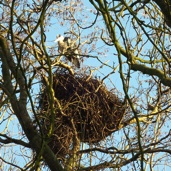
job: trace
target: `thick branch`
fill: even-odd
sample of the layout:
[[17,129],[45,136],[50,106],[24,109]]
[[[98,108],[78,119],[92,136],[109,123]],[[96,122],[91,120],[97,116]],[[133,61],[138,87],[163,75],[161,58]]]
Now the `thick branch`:
[[121,168],[121,167],[130,163],[133,161],[137,160],[137,159],[140,155],[140,153],[135,154],[132,158],[131,158],[122,162],[121,162],[118,164],[114,164],[112,160],[112,162],[104,162],[100,164],[84,168],[80,169],[79,170],[79,171],[83,171],[96,170],[108,168]]
[[[14,70],[17,68],[10,53],[10,51],[6,40],[4,37],[0,36],[0,55],[2,62],[2,72],[4,81],[4,85],[7,89],[6,93],[10,99],[11,104],[15,114],[17,117],[29,141],[32,148],[39,154],[40,152],[41,151],[44,158],[49,167],[52,171],[57,171],[55,170],[63,171],[63,169],[56,158],[56,157],[46,143],[40,136],[33,126],[32,121],[27,111],[26,106],[25,100],[17,100],[17,98],[14,92],[15,92],[13,88],[10,72],[11,71],[17,79],[15,80],[19,83],[20,88],[23,93],[20,93],[20,97],[21,95],[25,96],[26,94],[25,86],[23,85],[23,81],[24,79],[20,70],[16,71]],[[23,97],[19,98],[22,99],[22,98]],[[41,145],[43,144],[44,146]]]
[[166,23],[170,28],[171,26],[171,22],[170,17],[171,19],[171,11],[170,13],[171,9],[171,1],[169,0],[153,0],[160,8],[162,13],[163,13]]
[[165,76],[164,72],[160,70],[153,68],[148,67],[145,65],[134,63],[132,64],[131,65],[131,69],[135,71],[140,71],[144,74],[147,74],[153,76],[157,76],[160,80],[165,86],[169,86],[170,88],[171,84],[171,78]]
[[21,140],[16,139],[9,137],[6,135],[0,134],[0,136],[4,137],[5,138],[0,138],[0,142],[4,144],[15,143],[15,144],[22,145],[22,146],[30,148],[30,145],[27,143]]

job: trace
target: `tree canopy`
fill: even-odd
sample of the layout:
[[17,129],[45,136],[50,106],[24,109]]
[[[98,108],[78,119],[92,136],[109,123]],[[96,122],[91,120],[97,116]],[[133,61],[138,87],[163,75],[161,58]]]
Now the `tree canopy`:
[[[0,1],[0,61],[1,65],[0,98],[0,169],[5,170],[38,170],[67,171],[76,170],[80,171],[109,170],[167,170],[171,168],[170,160],[171,148],[170,133],[170,102],[171,98],[170,93],[171,82],[170,71],[171,10],[171,0],[91,0],[87,1],[73,0],[31,0],[27,1],[11,0]],[[54,41],[59,34],[69,37],[75,42],[75,49],[70,49],[61,53],[58,49],[58,45]],[[77,55],[73,52],[79,52],[81,67],[77,68],[68,60],[68,56]]]

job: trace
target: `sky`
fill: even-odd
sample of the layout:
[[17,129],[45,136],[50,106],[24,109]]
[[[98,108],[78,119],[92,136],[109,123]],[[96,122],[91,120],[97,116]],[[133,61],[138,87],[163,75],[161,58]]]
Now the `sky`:
[[[116,87],[116,88],[119,92],[122,98],[124,98],[123,89],[123,87],[121,81],[119,72],[117,56],[114,54],[117,54],[115,48],[112,46],[110,47],[106,45],[101,41],[97,41],[95,45],[95,49],[89,49],[89,54],[92,55],[99,56],[102,61],[116,68],[115,73],[105,80],[104,83],[110,88]],[[145,92],[147,87],[148,89],[149,84],[148,80],[151,78],[147,75],[141,75],[137,72],[132,71],[131,74],[130,89],[129,93],[131,98],[135,95],[140,97],[140,101],[137,101],[137,104],[142,102],[143,100],[143,105],[144,107],[146,102],[147,104],[147,97],[144,95],[143,97],[143,92],[137,91],[137,88],[142,88]],[[95,76],[102,78],[113,70],[110,67],[106,66],[99,68],[99,64],[101,67],[101,63],[98,62],[97,59],[83,57],[84,61],[83,60],[82,67],[92,66],[91,67],[95,69],[94,76]],[[81,42],[85,41],[87,37],[85,36],[90,35],[95,29],[97,32],[97,37],[101,33],[98,31],[104,29],[102,30],[106,31],[106,28],[101,17],[99,17],[97,21],[97,25],[96,25],[91,28],[86,30],[82,29],[79,30],[81,34]],[[86,18],[85,24],[82,25],[85,27],[90,24],[94,20],[95,16],[91,14],[95,13],[94,8],[87,0],[85,4],[88,7],[83,10],[79,12],[83,15],[74,16],[79,20],[80,18],[80,23],[84,23],[84,18],[82,22],[82,16],[85,16],[89,11],[90,13],[89,17]],[[64,26],[61,26],[61,29],[57,29],[55,24],[53,25],[55,26],[51,28],[52,31],[47,34],[50,39],[52,43],[52,45],[56,46],[57,45],[53,43],[54,39],[54,35],[60,34],[64,34],[64,32],[67,32],[70,27],[70,25],[64,24]],[[130,26],[131,20],[127,19],[130,18],[125,16],[125,18],[123,18],[123,26],[125,22],[127,33],[128,31],[128,33],[131,39],[134,40],[136,35],[135,33]],[[123,131],[121,131],[113,134],[113,139],[122,139],[123,135],[124,135]],[[141,10],[138,15],[143,20],[148,23],[148,16],[147,18]],[[144,47],[144,51],[148,51],[150,49],[151,45],[152,44],[148,43]],[[139,76],[140,77],[143,84],[142,87],[138,84],[140,83],[138,80]],[[54,24],[55,22],[60,24],[60,20],[56,19],[54,19]],[[152,89],[150,93],[152,97],[155,97],[155,93],[154,95]],[[144,42],[148,39],[144,36],[143,35]],[[127,66],[123,65],[125,68],[124,72],[125,71],[127,70]],[[122,170],[127,170],[127,166],[122,168],[124,169]],[[86,47],[87,46],[83,46],[82,51],[83,49],[83,52]],[[130,133],[130,137],[135,135]],[[161,167],[156,167],[156,169],[161,169]],[[118,38],[120,33],[118,29]],[[76,11],[79,8],[75,7]],[[100,54],[96,53],[97,50]],[[107,52],[105,53],[101,53],[105,51]],[[140,110],[143,112],[142,108]],[[129,21],[128,23],[126,24],[127,21]],[[50,35],[53,34],[53,36]],[[124,57],[123,60],[125,60]],[[122,146],[119,147],[122,148]]]
[[[114,74],[112,74],[109,78],[105,79],[104,83],[110,88],[116,87],[120,94],[122,98],[124,97],[123,92],[123,88],[120,77],[118,69],[118,62],[116,54],[116,51],[114,47],[110,47],[106,45],[101,40],[95,40],[95,44],[87,45],[83,43],[87,40],[87,36],[91,37],[98,36],[102,33],[98,30],[102,30],[106,31],[103,21],[101,17],[98,18],[97,23],[92,27],[88,29],[78,29],[78,27],[73,25],[73,28],[71,28],[71,23],[67,20],[63,22],[61,16],[65,17],[65,14],[67,17],[67,11],[67,7],[69,7],[69,3],[65,3],[59,7],[55,6],[54,10],[56,10],[56,16],[50,18],[52,23],[46,31],[46,47],[51,54],[51,50],[57,54],[58,54],[57,45],[54,41],[57,35],[61,34],[62,35],[70,30],[72,30],[77,33],[81,34],[81,38],[80,40],[82,44],[82,49],[83,53],[87,53],[88,55],[95,56],[99,56],[102,61],[107,64],[112,65],[116,69]],[[85,10],[80,10],[76,3],[71,5],[75,10],[75,15],[74,16],[77,20],[83,27],[87,27],[94,21],[95,17],[94,13],[96,13],[93,6],[88,1],[84,1],[84,5],[87,7],[83,9]],[[113,70],[110,67],[100,64],[97,59],[89,57],[89,58],[83,56],[83,61],[81,64],[81,68],[91,67],[94,72],[94,76],[102,78]],[[132,73],[131,77],[131,83],[130,94],[138,94],[141,92],[136,92],[137,90],[133,87],[138,87],[139,82],[135,79],[139,75],[136,73]],[[14,131],[9,133],[14,137],[18,135],[18,125],[15,117],[11,116],[11,119],[9,125],[9,129]],[[123,131],[114,133],[113,138],[121,139],[123,135]],[[38,92],[40,87],[36,85],[33,90],[32,95]],[[10,148],[11,152],[18,153],[18,146],[14,148]],[[3,158],[3,154],[6,154],[6,148],[2,149],[1,147],[0,157],[1,155]],[[4,131],[7,126],[7,121],[6,124],[1,125],[0,131]],[[24,154],[29,155],[30,151],[26,149],[22,149]],[[144,80],[148,80],[148,75],[141,77],[142,81]],[[134,37],[132,30],[128,30],[130,36]],[[20,163],[21,166],[25,162],[21,158]],[[143,83],[144,87],[148,86],[148,83]],[[66,10],[63,14],[62,12],[64,7]],[[128,21],[126,20],[123,19],[123,23],[124,22]],[[18,158],[22,157],[24,156],[18,156]],[[128,25],[127,29],[130,29]],[[22,137],[22,132],[20,132],[20,133]],[[10,109],[8,109],[10,114]],[[80,14],[76,14],[77,12]],[[141,13],[138,15],[142,15]],[[76,72],[80,72],[79,70]],[[126,64],[125,69],[126,71]],[[119,35],[119,30],[118,33]],[[71,34],[66,34],[69,35]],[[144,102],[145,104],[145,99]]]

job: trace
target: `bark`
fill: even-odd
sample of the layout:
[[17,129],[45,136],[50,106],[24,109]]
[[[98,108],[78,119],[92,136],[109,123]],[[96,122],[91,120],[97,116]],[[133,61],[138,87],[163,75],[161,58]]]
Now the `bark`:
[[[59,170],[57,171],[62,171],[64,170],[47,144],[36,130],[34,126],[26,108],[27,94],[26,88],[27,88],[26,82],[24,78],[24,74],[22,71],[22,69],[19,64],[17,65],[15,64],[9,49],[8,44],[5,38],[4,37],[0,36],[0,56],[2,63],[2,72],[5,90],[4,88],[4,91],[10,99],[11,104],[14,112],[18,119],[20,124],[28,139],[32,149],[36,151],[37,155],[41,153],[45,161],[51,170],[54,171]],[[12,73],[18,84],[20,89],[20,95],[18,100],[15,94],[15,90],[13,87],[11,77],[11,73]]]
[[163,12],[164,18],[165,20],[167,25],[170,27],[171,27],[171,1],[169,0],[152,0],[160,7],[162,14]]

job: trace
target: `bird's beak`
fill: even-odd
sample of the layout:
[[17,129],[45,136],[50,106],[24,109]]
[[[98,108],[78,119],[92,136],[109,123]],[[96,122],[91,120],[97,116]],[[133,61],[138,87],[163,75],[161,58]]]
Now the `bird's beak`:
[[57,39],[53,42],[58,42],[58,39]]

